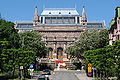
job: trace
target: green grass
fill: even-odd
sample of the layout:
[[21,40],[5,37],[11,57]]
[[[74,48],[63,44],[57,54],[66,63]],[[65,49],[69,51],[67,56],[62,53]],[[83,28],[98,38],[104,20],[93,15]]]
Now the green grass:
[[39,73],[41,71],[33,71],[33,73]]

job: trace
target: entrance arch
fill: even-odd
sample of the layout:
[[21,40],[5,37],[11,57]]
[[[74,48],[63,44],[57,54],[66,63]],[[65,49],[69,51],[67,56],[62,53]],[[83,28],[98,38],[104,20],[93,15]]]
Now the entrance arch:
[[57,59],[63,59],[63,48],[59,47],[58,49],[57,47]]
[[49,56],[49,58],[53,58],[53,48],[49,48],[48,58]]

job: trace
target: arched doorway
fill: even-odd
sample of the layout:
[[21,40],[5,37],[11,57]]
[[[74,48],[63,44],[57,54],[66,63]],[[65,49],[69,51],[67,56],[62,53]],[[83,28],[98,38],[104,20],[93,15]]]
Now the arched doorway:
[[53,58],[53,48],[49,48],[48,58],[49,56],[49,58]]
[[63,48],[59,47],[58,49],[57,47],[57,59],[63,59]]

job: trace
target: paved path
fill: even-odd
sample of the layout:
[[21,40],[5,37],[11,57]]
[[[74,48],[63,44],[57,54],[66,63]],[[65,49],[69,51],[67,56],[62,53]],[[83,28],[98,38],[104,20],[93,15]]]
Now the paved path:
[[84,72],[86,71],[79,71],[79,74],[75,73],[75,74],[78,78],[80,80],[92,80],[92,78],[91,77],[87,77],[86,73]]
[[69,71],[70,70],[66,71],[68,70],[64,71],[58,71],[52,72],[54,73],[50,76],[50,80],[92,80],[92,78],[91,77],[87,77],[86,72],[82,70],[78,71],[71,71],[73,70]]
[[[51,72],[51,75],[49,75],[49,79],[52,80],[92,80],[92,78],[91,77],[87,77],[85,71],[81,71],[83,70],[79,71],[68,70],[65,70],[61,71],[57,71]],[[37,77],[41,74],[38,74],[34,76],[33,79],[28,79],[31,80],[37,80]]]
[[55,73],[54,71],[50,77],[49,75],[50,80],[79,80],[75,74],[75,72],[71,71],[55,71]]

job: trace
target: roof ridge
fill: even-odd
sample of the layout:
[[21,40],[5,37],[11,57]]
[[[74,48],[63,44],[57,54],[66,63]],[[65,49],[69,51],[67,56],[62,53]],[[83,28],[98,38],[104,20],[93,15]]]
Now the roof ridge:
[[43,10],[76,10],[76,8],[46,8]]

